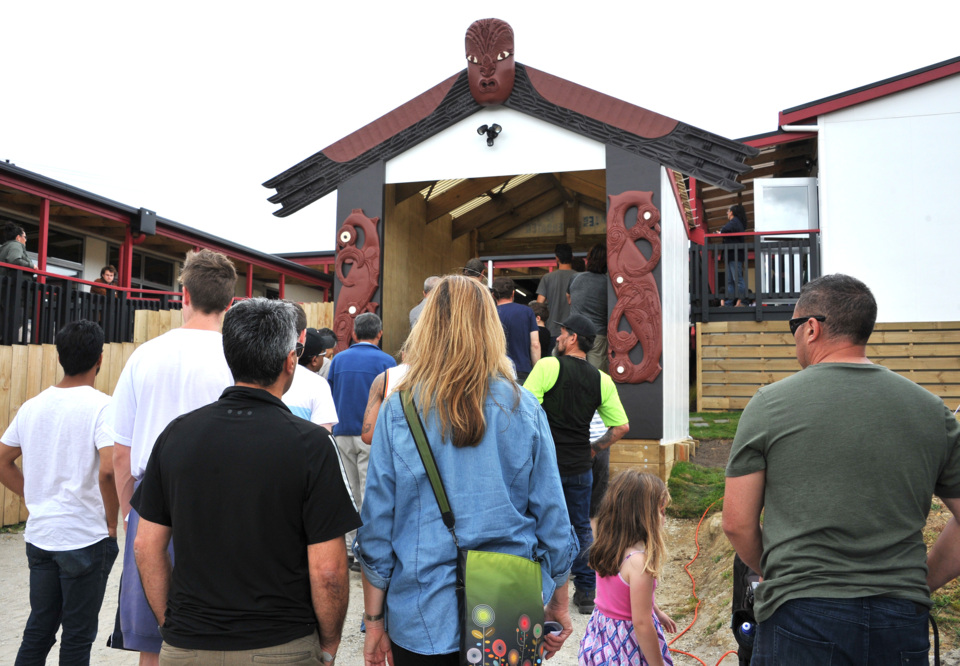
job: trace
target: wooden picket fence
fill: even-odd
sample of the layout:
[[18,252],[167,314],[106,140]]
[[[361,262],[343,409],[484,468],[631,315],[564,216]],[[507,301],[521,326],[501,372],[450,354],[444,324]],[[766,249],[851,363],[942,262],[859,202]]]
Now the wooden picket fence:
[[[697,324],[696,335],[697,359],[697,411],[741,410],[758,389],[801,370],[796,358],[794,340],[785,321],[765,321],[761,322],[715,322]],[[922,322],[918,323],[883,323],[876,326],[867,346],[867,355],[875,363],[885,366],[922,386],[941,398],[953,409],[960,403],[960,322]]]
[[[58,362],[55,344],[0,346],[0,437],[12,420],[22,404],[62,379],[64,373]],[[124,366],[136,347],[144,342],[182,325],[181,311],[142,311],[136,313],[134,343],[112,343],[104,345],[102,366],[94,387],[111,396]],[[0,485],[0,526],[12,525],[27,520],[27,509],[20,496]],[[332,325],[333,303],[304,303],[309,326],[319,328]]]

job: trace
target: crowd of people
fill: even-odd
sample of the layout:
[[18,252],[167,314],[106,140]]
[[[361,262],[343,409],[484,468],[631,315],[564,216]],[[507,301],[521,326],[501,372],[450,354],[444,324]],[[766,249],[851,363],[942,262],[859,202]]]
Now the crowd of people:
[[[670,498],[663,480],[628,469],[609,481],[609,448],[631,429],[616,387],[604,370],[607,290],[605,246],[591,248],[583,272],[575,272],[569,245],[556,246],[557,269],[546,276],[531,307],[516,304],[513,280],[499,277],[488,290],[484,263],[472,259],[459,274],[427,278],[398,362],[379,348],[383,324],[373,312],[355,317],[350,347],[330,358],[337,341],[331,330],[310,328],[300,305],[255,297],[231,305],[237,276],[229,259],[208,249],[189,253],[181,273],[184,325],[140,346],[129,358],[111,398],[92,388],[102,360],[103,333],[95,322],[74,321],[56,335],[63,380],[23,405],[0,440],[0,483],[25,497],[30,514],[25,533],[32,603],[16,664],[43,664],[61,626],[61,663],[88,663],[121,523],[126,535],[116,624],[109,635],[111,647],[140,652],[140,664],[334,663],[347,615],[350,571],[359,572],[363,586],[364,661],[367,665],[461,664],[456,572],[457,548],[503,552],[540,562],[545,618],[561,628],[542,638],[545,659],[559,651],[573,632],[569,608],[591,616],[578,650],[580,664],[673,664],[664,636],[677,627],[653,595],[666,559],[664,516]],[[960,525],[953,519],[927,558],[921,532],[933,493],[955,514],[960,508],[960,426],[938,398],[866,359],[866,348],[877,306],[865,285],[848,276],[827,276],[807,284],[790,323],[803,372],[761,390],[745,410],[730,456],[724,529],[744,562],[764,577],[756,592],[756,663],[829,663],[830,652],[844,663],[882,664],[925,655],[930,593],[960,573]],[[417,411],[457,524],[455,540],[442,517],[403,405]]]

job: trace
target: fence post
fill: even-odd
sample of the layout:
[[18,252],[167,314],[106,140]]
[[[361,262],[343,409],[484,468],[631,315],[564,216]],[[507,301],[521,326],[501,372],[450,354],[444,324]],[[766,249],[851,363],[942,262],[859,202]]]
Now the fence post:
[[819,241],[819,233],[809,233],[810,252],[811,272],[810,280],[820,277]]
[[702,295],[701,300],[702,307],[701,322],[709,322],[711,296],[709,289],[709,273],[710,269],[709,256],[709,247],[707,239],[704,239],[704,244],[701,248],[701,291]]

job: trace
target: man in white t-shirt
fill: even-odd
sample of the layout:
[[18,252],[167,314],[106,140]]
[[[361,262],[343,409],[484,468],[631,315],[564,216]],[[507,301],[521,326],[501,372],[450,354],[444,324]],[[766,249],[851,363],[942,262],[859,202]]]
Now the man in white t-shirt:
[[297,311],[298,356],[298,364],[295,370],[293,383],[282,399],[292,413],[325,428],[332,433],[333,427],[339,422],[328,381],[310,369],[324,351],[322,337],[317,329],[306,328],[306,314],[299,304],[293,303]]
[[[24,497],[29,515],[24,535],[30,572],[30,613],[15,663],[43,664],[54,643],[57,632],[62,623],[60,663],[89,663],[91,647],[97,633],[99,613],[104,596],[108,575],[118,554],[117,540],[118,504],[113,474],[113,441],[104,424],[104,412],[111,398],[92,387],[102,362],[103,333],[98,324],[83,320],[67,324],[56,336],[57,352],[65,374],[63,380],[22,405],[0,441],[0,483]],[[22,473],[14,461],[22,456]]]
[[220,328],[223,316],[235,293],[236,271],[227,256],[208,250],[188,253],[180,277],[183,294],[183,326],[145,343],[136,349],[123,369],[113,396],[108,423],[115,441],[114,458],[118,494],[127,532],[118,616],[119,625],[110,639],[111,647],[139,651],[141,666],[157,665],[162,641],[155,618],[143,592],[132,549],[140,516],[130,508],[130,499],[143,474],[157,437],[174,418],[218,400],[224,389],[233,385],[233,378],[224,356]]

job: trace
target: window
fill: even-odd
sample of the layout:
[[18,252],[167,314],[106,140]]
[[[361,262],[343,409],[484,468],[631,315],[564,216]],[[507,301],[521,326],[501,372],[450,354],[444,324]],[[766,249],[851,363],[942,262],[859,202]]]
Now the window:
[[[177,291],[174,280],[175,269],[173,261],[160,258],[134,250],[132,259],[131,286],[147,289],[153,289],[163,291]],[[111,245],[108,252],[108,263],[119,267],[119,247]]]
[[[49,227],[47,254],[47,270],[55,274],[71,277],[81,277],[83,269],[84,251],[84,238],[67,233],[55,227]],[[39,224],[0,216],[0,225],[10,220],[19,225],[27,232],[27,250],[31,260],[37,263],[39,246]]]

